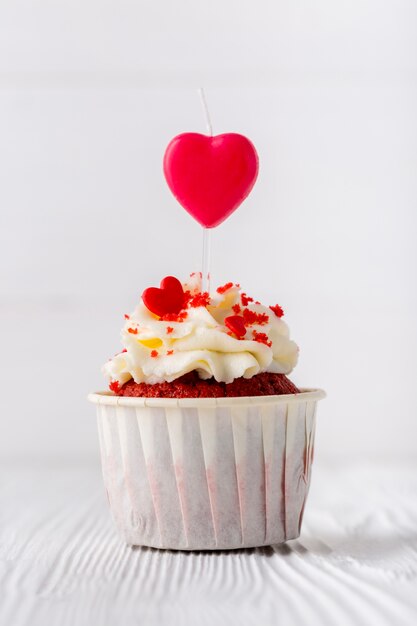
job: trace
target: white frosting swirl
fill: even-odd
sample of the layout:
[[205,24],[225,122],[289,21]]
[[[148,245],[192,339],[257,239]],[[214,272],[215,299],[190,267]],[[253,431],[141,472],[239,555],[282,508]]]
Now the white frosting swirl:
[[[143,382],[151,384],[172,381],[189,372],[195,370],[202,379],[213,377],[219,382],[229,383],[240,377],[249,378],[261,372],[269,372],[289,374],[298,361],[298,346],[290,339],[288,325],[268,307],[252,302],[247,303],[238,286],[234,285],[223,292],[211,294],[209,306],[187,306],[185,321],[164,321],[149,311],[142,301],[128,318],[122,331],[123,352],[110,359],[103,367],[103,372],[111,381],[121,386],[132,378],[138,383]],[[255,314],[264,314],[263,323],[246,323],[246,335],[242,338],[237,338],[224,323],[226,317],[244,313],[244,309]],[[199,275],[183,286],[194,295],[200,292]]]

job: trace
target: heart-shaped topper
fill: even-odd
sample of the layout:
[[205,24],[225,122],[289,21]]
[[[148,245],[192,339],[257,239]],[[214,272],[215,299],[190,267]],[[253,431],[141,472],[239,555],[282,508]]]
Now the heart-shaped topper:
[[238,315],[233,315],[225,318],[224,323],[227,328],[240,339],[244,337],[246,333],[246,329],[243,317]]
[[172,276],[168,276],[163,279],[160,284],[160,288],[152,287],[145,289],[142,296],[143,301],[148,310],[160,317],[169,314],[178,314],[182,309],[184,304],[185,296],[181,282],[176,278]]
[[172,139],[166,150],[163,163],[165,177],[172,192],[181,205],[204,227],[211,228],[218,226],[240,205],[250,192],[256,180],[258,172],[258,155],[252,143],[242,134],[230,133],[214,136],[209,136],[196,133],[183,133]]

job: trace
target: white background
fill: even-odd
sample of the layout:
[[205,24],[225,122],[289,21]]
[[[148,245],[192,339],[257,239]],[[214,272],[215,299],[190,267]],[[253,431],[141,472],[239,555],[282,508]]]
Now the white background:
[[302,354],[292,379],[301,386],[321,386],[329,392],[319,411],[317,456],[330,460],[408,459],[417,453],[417,422],[415,393],[417,341],[415,273],[416,262],[417,140],[417,5],[413,0],[223,1],[33,1],[3,0],[0,6],[0,302],[2,459],[90,459],[98,457],[93,406],[86,404],[87,391],[104,387],[99,366],[118,349],[122,314],[131,310],[145,287],[157,284],[166,273],[183,277],[200,266],[201,230],[170,196],[160,168],[166,143],[182,131],[206,132],[196,89],[204,84],[215,133],[234,131],[249,135],[257,147],[262,165],[257,185],[245,204],[214,233],[212,275],[216,284],[235,279],[264,303],[280,303]]

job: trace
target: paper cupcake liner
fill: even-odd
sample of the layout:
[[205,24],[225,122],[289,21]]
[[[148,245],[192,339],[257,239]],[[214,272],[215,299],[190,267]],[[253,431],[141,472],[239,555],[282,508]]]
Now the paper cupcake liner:
[[128,544],[185,550],[242,548],[280,543],[299,536],[305,503],[309,487],[314,440],[315,418],[317,401],[325,395],[323,391],[313,390],[294,395],[245,398],[191,399],[146,399],[117,397],[105,393],[91,394],[88,398],[97,404],[99,433],[104,481],[112,513],[120,533]]

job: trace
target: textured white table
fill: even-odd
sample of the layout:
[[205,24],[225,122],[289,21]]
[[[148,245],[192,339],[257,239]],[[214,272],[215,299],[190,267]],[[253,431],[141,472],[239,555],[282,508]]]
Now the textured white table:
[[127,547],[119,541],[108,512],[99,467],[2,468],[0,484],[0,624],[10,626],[104,626],[144,624],[173,625],[177,624],[284,625],[367,625],[390,626],[417,624],[417,472],[411,467],[325,469],[316,464],[301,538],[284,545],[261,549],[216,553],[179,553]]

